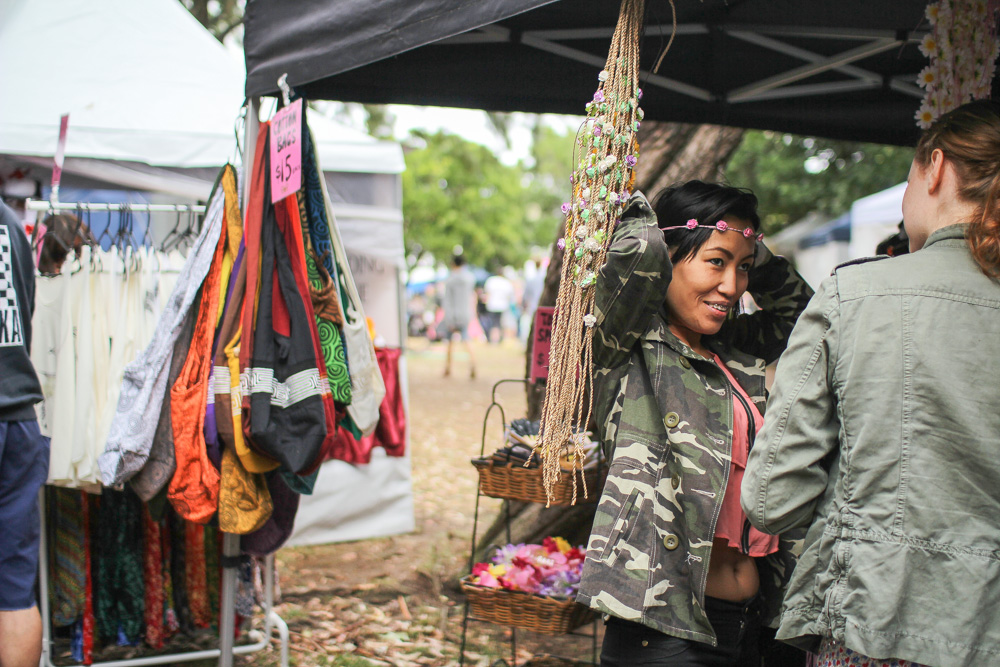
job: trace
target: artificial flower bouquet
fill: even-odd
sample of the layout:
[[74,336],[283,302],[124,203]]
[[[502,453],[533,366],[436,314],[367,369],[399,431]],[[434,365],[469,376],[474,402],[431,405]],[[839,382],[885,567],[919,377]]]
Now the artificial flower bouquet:
[[545,539],[542,544],[512,544],[498,548],[490,562],[475,564],[472,574],[462,579],[461,586],[467,597],[471,614],[478,619],[550,634],[564,634],[594,619],[594,611],[575,601],[584,561],[583,547],[571,547],[566,540],[557,537]]
[[584,556],[583,547],[571,547],[567,541],[560,537],[547,537],[542,544],[511,544],[498,548],[490,562],[477,564],[473,567],[471,583],[476,585],[548,596],[571,598],[575,597],[582,571]]

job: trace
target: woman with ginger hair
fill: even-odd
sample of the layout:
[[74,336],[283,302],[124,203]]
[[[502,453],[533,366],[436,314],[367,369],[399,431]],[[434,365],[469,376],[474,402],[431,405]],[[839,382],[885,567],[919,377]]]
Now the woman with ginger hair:
[[912,254],[842,266],[824,282],[796,326],[778,368],[766,418],[748,462],[741,504],[755,527],[771,534],[807,526],[804,548],[787,590],[778,638],[818,652],[817,665],[931,665],[939,667],[997,664],[1000,660],[1000,617],[994,611],[1000,595],[1000,403],[997,390],[1000,360],[1000,104],[982,101],[961,106],[938,119],[919,140],[903,201],[903,216]]

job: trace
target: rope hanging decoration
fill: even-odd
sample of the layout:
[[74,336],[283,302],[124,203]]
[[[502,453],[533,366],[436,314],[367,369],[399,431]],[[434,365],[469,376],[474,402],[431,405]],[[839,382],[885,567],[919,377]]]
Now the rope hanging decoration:
[[637,132],[644,113],[638,105],[643,93],[638,86],[639,66],[639,45],[644,13],[644,0],[623,0],[605,67],[598,75],[598,87],[592,101],[586,105],[587,118],[577,135],[572,186],[572,201],[562,205],[566,219],[565,235],[558,243],[565,251],[553,327],[545,398],[536,450],[540,450],[546,496],[550,503],[562,471],[562,463],[568,452],[573,484],[572,504],[576,502],[578,475],[586,497],[587,490],[582,471],[585,456],[583,431],[592,415],[591,390],[594,289],[597,272],[603,265],[614,227],[633,189],[638,152]]

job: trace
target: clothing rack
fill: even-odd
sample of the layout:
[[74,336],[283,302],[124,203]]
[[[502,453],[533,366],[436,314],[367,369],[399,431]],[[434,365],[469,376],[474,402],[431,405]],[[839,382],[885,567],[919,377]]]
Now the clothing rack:
[[[281,667],[289,667],[289,638],[287,625],[273,609],[273,590],[274,554],[267,556],[265,562],[265,623],[263,639],[253,644],[234,647],[236,568],[232,565],[240,551],[240,536],[223,532],[221,588],[220,612],[219,631],[219,648],[180,654],[151,656],[143,658],[92,663],[92,667],[134,667],[218,658],[220,667],[232,667],[234,654],[252,653],[268,647],[272,630],[277,630],[281,641],[280,658]],[[208,209],[205,205],[169,204],[121,204],[78,202],[59,202],[27,199],[25,206],[29,211],[107,211],[203,213]],[[44,486],[41,491],[42,531],[40,550],[40,591],[43,628],[43,647],[42,664],[46,667],[55,667],[51,661],[51,631],[49,614],[47,564],[44,515]],[[250,102],[247,116],[246,137],[256,136],[259,124],[258,117],[259,101],[254,97]],[[255,144],[247,140],[244,164],[253,164]],[[249,184],[251,179],[246,177],[242,194],[244,220],[247,213]]]
[[205,213],[208,208],[204,205],[171,204],[121,203],[61,202],[53,202],[46,200],[36,200],[28,198],[25,203],[26,210],[33,211],[98,211],[111,212],[121,210],[129,210],[135,212],[176,212]]
[[[235,612],[233,591],[231,590],[226,605],[225,584],[227,576],[235,582],[235,569],[228,565],[222,564],[223,588],[223,599],[220,603],[220,614],[220,648],[181,653],[161,654],[138,658],[90,663],[89,667],[137,667],[149,665],[165,665],[216,658],[222,660],[226,652],[231,663],[232,656],[253,653],[268,648],[273,630],[277,630],[281,642],[280,663],[282,667],[289,667],[289,639],[288,626],[273,608],[274,572],[274,554],[266,557],[264,575],[264,627],[262,637],[252,644],[233,646],[234,628],[232,619]],[[42,640],[43,648],[41,666],[46,667],[56,667],[52,661],[51,621],[50,617],[47,539],[45,512],[45,491],[43,486],[39,493],[41,524],[39,563],[39,589],[43,636]],[[239,546],[238,536],[224,533],[223,546],[225,553],[226,541],[235,539],[237,551]],[[228,635],[223,634],[225,625],[230,629]],[[82,663],[71,667],[85,667]],[[228,624],[223,620],[230,618]]]

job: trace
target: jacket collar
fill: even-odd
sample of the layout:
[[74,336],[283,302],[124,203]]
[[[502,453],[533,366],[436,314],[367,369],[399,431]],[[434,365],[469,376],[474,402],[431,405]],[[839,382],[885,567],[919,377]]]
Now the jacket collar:
[[669,328],[666,318],[665,309],[661,308],[659,312],[654,316],[654,320],[652,324],[647,330],[643,337],[646,340],[661,342],[665,344],[679,354],[690,359],[700,360],[705,361],[704,357],[697,353],[672,332]]
[[942,240],[955,239],[964,239],[968,224],[964,223],[960,223],[941,228],[933,232],[928,238],[923,247],[926,248]]

